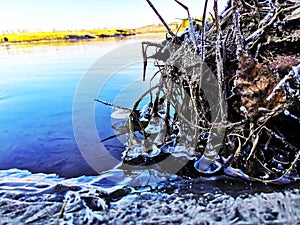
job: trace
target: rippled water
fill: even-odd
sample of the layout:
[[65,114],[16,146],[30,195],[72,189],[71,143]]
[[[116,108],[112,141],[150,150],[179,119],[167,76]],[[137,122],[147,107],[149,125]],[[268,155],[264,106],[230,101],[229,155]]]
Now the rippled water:
[[[273,186],[248,182],[223,176],[188,178],[166,173],[161,170],[130,170],[114,169],[98,174],[85,162],[78,148],[73,134],[72,121],[72,105],[75,92],[82,78],[95,61],[110,51],[127,43],[136,41],[137,36],[129,39],[109,39],[101,42],[79,42],[7,45],[0,45],[0,204],[0,224],[152,224],[296,224],[300,219],[300,201],[299,184],[295,183],[289,186]],[[117,93],[129,83],[141,77],[142,65],[136,63],[121,70],[118,77],[114,77],[109,80],[98,97],[107,101],[113,101]],[[95,109],[96,115],[97,127],[99,139],[115,134],[111,127],[111,108],[97,103]],[[116,139],[105,142],[107,148],[115,158],[120,159],[124,146]],[[118,99],[119,104],[129,107],[132,100],[127,97]],[[154,37],[142,37],[146,40]],[[85,108],[84,102],[81,107]]]
[[[159,37],[133,37],[126,39],[106,39],[102,41],[64,42],[32,44],[4,45],[0,46],[0,146],[0,169],[7,169],[12,168],[27,169],[33,172],[55,173],[65,177],[74,177],[82,175],[91,175],[96,174],[85,161],[79,151],[73,134],[72,119],[72,106],[77,87],[87,71],[99,58],[122,45],[150,38],[163,38]],[[137,65],[125,69],[119,72],[122,79],[111,80],[103,89],[101,96],[102,100],[111,101],[126,82],[141,76],[142,65]],[[96,121],[102,126],[98,128],[99,136],[106,137],[113,134],[110,122],[111,108],[97,103],[96,108]],[[123,146],[115,140],[106,142],[113,156],[120,159]],[[80,107],[84,110],[86,104],[82,103]],[[96,92],[94,98],[98,97]]]

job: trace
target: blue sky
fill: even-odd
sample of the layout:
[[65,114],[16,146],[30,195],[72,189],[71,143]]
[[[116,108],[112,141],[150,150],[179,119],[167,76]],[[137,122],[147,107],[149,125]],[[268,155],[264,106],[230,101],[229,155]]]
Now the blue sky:
[[[122,27],[133,28],[151,24],[156,24],[160,22],[145,0],[0,0],[0,32],[22,30],[44,30],[79,29],[102,28],[113,28]],[[186,12],[173,0],[152,0],[152,2],[167,22],[171,22],[176,21],[176,18],[182,18],[186,17]],[[204,0],[182,0],[180,1],[190,7],[191,15],[196,16],[202,15]],[[220,7],[224,7],[227,0],[219,0]],[[212,11],[212,4],[208,7]],[[209,0],[210,3],[214,1]]]

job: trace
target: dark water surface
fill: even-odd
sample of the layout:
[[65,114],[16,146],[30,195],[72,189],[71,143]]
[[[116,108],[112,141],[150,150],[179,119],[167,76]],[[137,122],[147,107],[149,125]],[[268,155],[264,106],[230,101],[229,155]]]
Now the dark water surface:
[[[184,178],[153,170],[127,171],[114,169],[99,175],[87,164],[78,148],[74,137],[72,123],[72,106],[77,87],[88,70],[100,57],[122,45],[140,40],[163,39],[163,35],[158,37],[134,37],[127,39],[110,39],[94,42],[71,42],[7,45],[0,45],[0,224],[300,224],[300,199],[299,182],[288,186],[274,186],[249,182],[224,176],[212,177]],[[110,78],[98,97],[107,101],[113,101],[120,90],[125,90],[128,84],[142,77],[142,64],[134,64],[117,71],[120,76]],[[99,139],[115,134],[111,128],[111,108],[100,104],[95,104],[96,122]],[[106,142],[106,146],[114,157],[120,160],[124,146],[116,139]],[[131,99],[125,93],[116,101],[120,104],[129,107],[129,103],[137,99]],[[84,102],[81,107],[85,108]]]

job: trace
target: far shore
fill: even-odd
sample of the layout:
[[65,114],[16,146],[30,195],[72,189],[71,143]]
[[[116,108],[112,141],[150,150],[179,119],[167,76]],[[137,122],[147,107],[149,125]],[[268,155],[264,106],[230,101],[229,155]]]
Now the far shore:
[[[111,37],[122,37],[131,36],[139,34],[166,33],[166,28],[161,24],[157,25],[151,25],[138,28],[134,29],[104,29],[82,30],[78,30],[70,31],[72,30],[62,31],[50,31],[44,32],[46,31],[34,32],[18,32],[3,34],[0,35],[0,44],[7,43],[13,43],[36,42],[50,41],[69,40],[82,40],[97,39],[101,39]],[[174,24],[169,24],[170,28],[176,33],[179,28],[181,32],[182,30],[180,24],[172,23]]]

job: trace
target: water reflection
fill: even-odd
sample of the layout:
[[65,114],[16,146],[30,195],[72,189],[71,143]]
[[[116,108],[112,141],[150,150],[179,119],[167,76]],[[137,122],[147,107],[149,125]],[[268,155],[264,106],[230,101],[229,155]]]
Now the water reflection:
[[0,57],[5,56],[21,54],[28,54],[37,53],[39,54],[44,53],[48,54],[49,50],[55,52],[62,51],[63,47],[68,47],[73,50],[75,49],[95,47],[101,47],[114,45],[122,43],[130,43],[130,42],[155,40],[159,41],[165,39],[165,34],[150,34],[146,35],[139,35],[124,37],[111,37],[94,40],[95,39],[89,40],[68,40],[60,41],[62,40],[54,41],[47,41],[15,43],[16,44],[6,43],[0,43]]
[[[148,40],[149,36],[136,36],[123,39],[118,38],[95,41],[35,43],[0,45],[0,144],[0,169],[7,169],[12,168],[27,169],[33,172],[56,173],[61,176],[72,177],[96,174],[83,159],[74,138],[72,124],[72,107],[74,95],[80,81],[90,66],[98,59],[106,53],[122,45],[139,40]],[[100,121],[110,121],[111,109],[98,105],[97,110],[101,113],[97,114]],[[109,142],[108,147],[116,158],[120,159],[122,148],[119,142]],[[108,122],[106,127],[99,127],[100,136],[106,137],[111,130],[111,126]],[[112,88],[107,95],[111,97],[119,92],[118,83],[112,83]],[[124,73],[136,76],[141,76],[141,69],[126,71],[126,67]],[[81,109],[84,110],[86,104],[82,103]],[[155,38],[160,39],[161,35]]]

